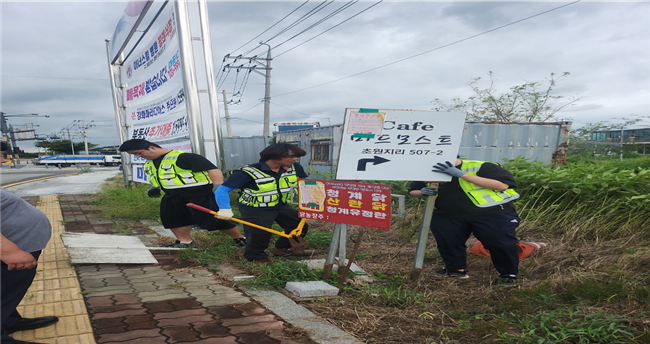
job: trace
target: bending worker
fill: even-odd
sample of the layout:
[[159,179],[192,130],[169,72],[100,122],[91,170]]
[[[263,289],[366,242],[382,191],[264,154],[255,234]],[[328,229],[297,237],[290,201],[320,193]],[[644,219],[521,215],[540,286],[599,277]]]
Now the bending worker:
[[426,197],[438,194],[430,227],[445,265],[442,270],[436,272],[441,276],[446,277],[467,278],[467,253],[466,242],[472,232],[490,253],[493,264],[499,273],[496,283],[515,283],[518,273],[519,257],[515,230],[519,225],[520,219],[512,202],[520,196],[512,189],[517,185],[512,174],[495,163],[455,159],[455,165],[448,161],[433,166],[433,171],[452,175],[452,181],[441,184],[438,190],[429,186],[424,182],[413,181],[409,188],[409,194],[415,197]]
[[124,142],[118,149],[122,152],[126,152],[148,160],[143,167],[152,186],[147,192],[149,197],[156,198],[161,197],[161,188],[164,192],[160,205],[160,214],[162,225],[172,231],[178,240],[172,246],[182,247],[196,246],[190,235],[192,225],[196,225],[203,229],[210,231],[220,230],[232,238],[239,247],[245,247],[245,239],[239,231],[234,222],[217,219],[212,215],[187,207],[186,203],[194,203],[203,207],[214,210],[218,209],[212,192],[223,182],[223,174],[217,167],[204,157],[197,154],[165,149],[155,143],[140,139],[132,139]]
[[[241,195],[238,201],[242,220],[268,228],[275,222],[288,234],[299,225],[300,219],[297,212],[290,204],[292,186],[297,185],[297,179],[308,177],[301,165],[297,163],[298,159],[306,154],[303,149],[295,145],[284,143],[280,143],[269,146],[260,152],[260,162],[252,164],[234,172],[215,193],[216,198],[219,208],[218,217],[230,218],[234,215],[231,209],[229,193],[235,189],[241,189]],[[244,256],[250,261],[259,263],[270,264],[269,256],[265,251],[269,245],[272,233],[245,225],[244,229],[247,240]],[[306,250],[301,247],[292,248],[288,239],[280,236],[276,241],[274,254],[283,256],[287,255],[308,256],[313,254],[314,250]],[[306,223],[302,230],[302,237],[306,235],[308,228]]]

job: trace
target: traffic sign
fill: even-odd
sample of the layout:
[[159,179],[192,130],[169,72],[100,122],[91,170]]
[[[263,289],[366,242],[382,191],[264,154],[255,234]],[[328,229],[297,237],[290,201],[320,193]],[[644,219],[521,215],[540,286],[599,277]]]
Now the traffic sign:
[[406,110],[396,110],[347,108],[346,111],[336,179],[341,180],[389,180],[450,181],[452,176],[432,171],[432,166],[437,163],[446,161],[455,162],[459,149],[465,121],[465,114],[460,112],[445,112]]

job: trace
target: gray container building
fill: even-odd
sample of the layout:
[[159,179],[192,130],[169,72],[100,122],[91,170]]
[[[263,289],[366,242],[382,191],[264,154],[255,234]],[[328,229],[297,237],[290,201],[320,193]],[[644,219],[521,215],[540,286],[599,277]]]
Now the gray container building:
[[[466,159],[501,162],[505,159],[513,159],[517,157],[521,157],[547,164],[561,165],[565,163],[567,152],[571,122],[519,123],[466,122],[461,140],[459,154]],[[307,155],[301,158],[299,163],[316,173],[333,177],[340,157],[340,145],[343,138],[343,124],[328,126],[280,132],[275,133],[276,142],[285,142],[298,145],[307,151]]]

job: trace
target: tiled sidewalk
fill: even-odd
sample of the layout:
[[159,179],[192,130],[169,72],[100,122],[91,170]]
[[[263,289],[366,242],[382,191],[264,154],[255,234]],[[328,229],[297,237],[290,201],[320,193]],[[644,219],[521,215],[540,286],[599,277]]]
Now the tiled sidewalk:
[[[111,234],[116,231],[114,222],[98,217],[88,202],[93,196],[81,195],[39,196],[37,206],[48,215],[54,228],[53,237],[41,257],[36,279],[19,309],[25,317],[56,315],[61,319],[56,325],[40,329],[13,333],[15,339],[50,344],[117,344],[200,343],[237,344],[312,344],[316,343],[337,344],[357,343],[355,339],[277,292],[247,291],[256,300],[229,286],[224,286],[207,268],[174,259],[176,255],[154,250],[159,265],[97,264],[79,265],[76,271],[68,262],[68,256],[59,235],[64,231]],[[147,237],[155,237],[146,225],[134,230],[148,247]],[[301,328],[294,327],[293,322],[299,323]]]

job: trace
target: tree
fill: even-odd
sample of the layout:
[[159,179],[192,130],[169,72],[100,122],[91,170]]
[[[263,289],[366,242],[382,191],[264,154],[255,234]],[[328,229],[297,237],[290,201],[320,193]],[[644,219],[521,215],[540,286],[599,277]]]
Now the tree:
[[[44,148],[48,151],[50,151],[54,154],[72,154],[72,148],[70,140],[54,140],[52,141],[39,141],[35,143],[36,147]],[[79,153],[84,151],[85,147],[84,142],[79,142],[77,143],[73,143],[75,153]],[[88,148],[91,149],[98,146],[97,144],[88,143]]]
[[511,87],[510,92],[498,94],[494,85],[494,73],[488,72],[489,83],[488,87],[480,86],[481,77],[474,78],[469,84],[475,94],[466,100],[454,97],[449,105],[438,98],[431,102],[437,105],[433,109],[437,111],[464,111],[467,115],[467,120],[474,121],[503,122],[539,122],[556,121],[555,114],[567,106],[574,104],[584,97],[576,96],[568,98],[552,93],[558,81],[570,75],[567,71],[558,76],[553,72],[544,81],[528,82],[521,85]]

